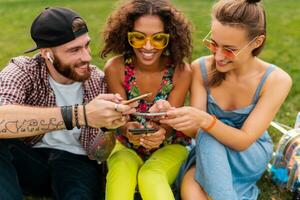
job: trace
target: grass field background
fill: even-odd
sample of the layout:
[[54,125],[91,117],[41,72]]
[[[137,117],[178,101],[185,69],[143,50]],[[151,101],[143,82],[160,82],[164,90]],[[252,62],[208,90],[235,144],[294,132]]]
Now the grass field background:
[[[108,0],[0,0],[0,69],[4,68],[11,57],[17,56],[23,54],[22,52],[34,46],[29,33],[31,22],[43,8],[51,6],[59,6],[68,7],[78,11],[88,24],[92,41],[91,46],[93,59],[93,63],[101,68],[106,61],[100,59],[98,55],[99,51],[102,47],[101,32],[104,23],[107,17],[114,7],[118,5],[118,1]],[[294,83],[291,91],[285,103],[276,117],[275,120],[290,126],[293,126],[297,112],[300,111],[300,74],[299,70],[300,56],[300,34],[299,30],[300,20],[300,0],[263,0],[267,15],[267,42],[264,50],[260,56],[261,58],[282,68],[291,75]],[[209,53],[201,44],[201,40],[210,29],[210,9],[215,0],[173,0],[172,2],[181,10],[183,10],[194,26],[193,37],[194,48],[193,59]],[[266,174],[258,184],[263,193],[258,198],[262,200],[273,199],[291,199],[291,195],[284,191],[279,191],[268,179]],[[277,132],[271,129],[270,132],[276,144],[281,135]]]

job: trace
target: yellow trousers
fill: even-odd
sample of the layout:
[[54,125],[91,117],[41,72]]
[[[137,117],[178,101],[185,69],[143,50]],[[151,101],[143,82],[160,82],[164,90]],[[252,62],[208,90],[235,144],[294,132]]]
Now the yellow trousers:
[[177,144],[173,144],[165,146],[159,149],[152,154],[149,159],[144,162],[135,151],[124,146],[119,142],[117,141],[115,148],[107,161],[108,166],[108,170],[106,188],[106,200],[133,200],[135,191],[137,185],[143,200],[175,200],[170,186],[175,180],[181,165],[188,155],[188,151],[184,146]]

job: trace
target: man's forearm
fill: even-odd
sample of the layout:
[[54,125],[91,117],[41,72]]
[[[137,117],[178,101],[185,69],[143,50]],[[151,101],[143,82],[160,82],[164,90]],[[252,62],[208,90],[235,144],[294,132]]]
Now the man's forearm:
[[20,105],[4,105],[0,107],[0,138],[15,138],[33,136],[45,133],[56,130],[64,129],[65,127],[63,120],[61,115],[60,108],[56,107],[51,108],[35,107],[26,106]]

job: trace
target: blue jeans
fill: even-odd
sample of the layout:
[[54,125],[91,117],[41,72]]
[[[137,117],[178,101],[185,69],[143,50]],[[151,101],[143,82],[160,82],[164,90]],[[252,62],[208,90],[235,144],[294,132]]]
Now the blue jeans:
[[18,200],[23,199],[23,195],[44,196],[53,195],[53,199],[68,199],[72,200],[81,199],[101,199],[104,197],[103,178],[105,175],[96,161],[89,160],[87,156],[73,154],[65,151],[46,148],[32,148],[23,144],[21,141],[13,139],[14,140],[0,140],[0,199],[11,200]]

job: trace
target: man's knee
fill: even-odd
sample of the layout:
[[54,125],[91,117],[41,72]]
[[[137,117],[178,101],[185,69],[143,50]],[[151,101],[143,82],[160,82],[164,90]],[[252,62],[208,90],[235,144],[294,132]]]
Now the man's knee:
[[0,140],[0,154],[1,158],[9,159],[11,160],[12,158],[10,153],[9,146],[10,143],[6,140]]
[[83,188],[75,187],[70,190],[66,191],[65,192],[62,196],[62,194],[58,196],[57,195],[57,199],[66,200],[99,200],[104,199],[104,195],[105,194],[101,193],[100,187],[98,192],[92,191],[87,188]]
[[4,140],[0,140],[0,186],[1,184],[0,191],[0,199],[13,199],[11,200],[18,199],[22,199],[22,192],[20,187],[19,187],[16,170],[12,162],[12,156],[9,149],[9,142]]
[[57,183],[52,183],[53,185],[53,192],[56,199],[70,200],[77,199],[84,199],[88,200],[99,199],[103,199],[100,197],[104,196],[104,190],[100,180],[102,180],[100,176],[95,175],[95,177],[80,177],[76,180],[74,180],[66,179],[61,181],[62,184],[57,185]]

